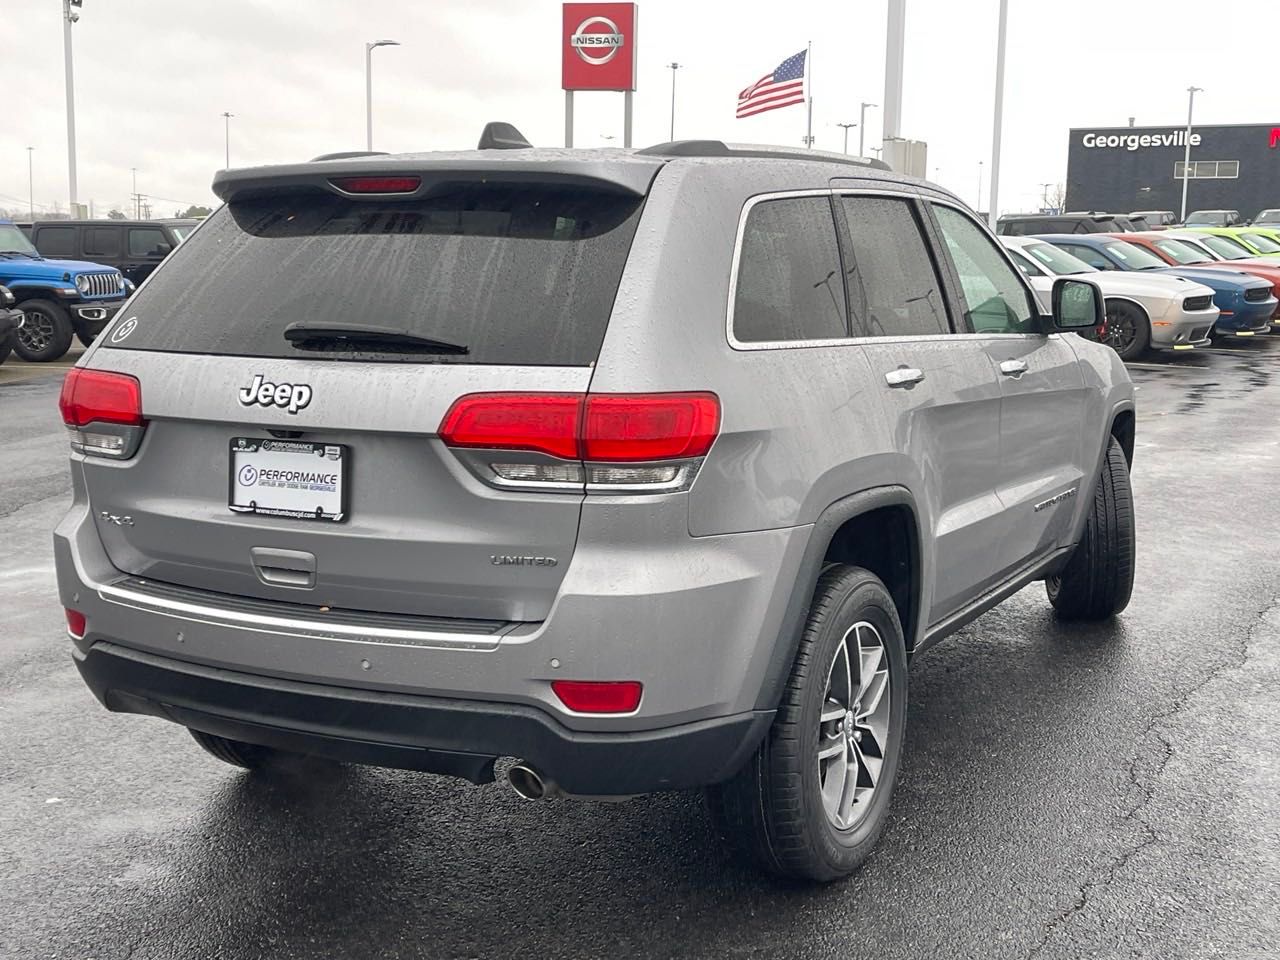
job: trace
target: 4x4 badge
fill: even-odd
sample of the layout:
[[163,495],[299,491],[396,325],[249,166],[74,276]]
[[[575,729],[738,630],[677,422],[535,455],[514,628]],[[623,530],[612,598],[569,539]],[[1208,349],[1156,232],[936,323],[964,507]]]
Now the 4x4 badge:
[[257,374],[249,386],[241,388],[238,392],[239,403],[246,406],[258,405],[283,407],[291,414],[295,414],[309,404],[313,394],[311,386],[307,384],[282,383],[278,384],[264,380],[263,375]]

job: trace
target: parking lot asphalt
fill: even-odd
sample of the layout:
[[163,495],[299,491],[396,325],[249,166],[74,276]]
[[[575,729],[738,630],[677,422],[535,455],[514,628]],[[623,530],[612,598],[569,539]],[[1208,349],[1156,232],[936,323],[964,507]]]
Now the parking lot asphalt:
[[358,768],[308,778],[306,769],[263,781],[216,763],[172,724],[104,712],[82,685],[71,664],[53,579],[50,534],[68,499],[64,432],[55,409],[60,370],[0,371],[0,795],[0,958],[157,958],[624,957],[1270,958],[1280,956],[1280,423],[1279,337],[1133,365],[1140,398],[1135,468],[1140,560],[1132,605],[1114,624],[1100,627],[1056,623],[1039,584],[1028,588],[913,664],[910,729],[890,823],[876,854],[851,881],[823,888],[784,885],[762,877],[720,848],[696,796],[676,794],[619,803],[521,801],[502,783],[481,788],[423,775]]

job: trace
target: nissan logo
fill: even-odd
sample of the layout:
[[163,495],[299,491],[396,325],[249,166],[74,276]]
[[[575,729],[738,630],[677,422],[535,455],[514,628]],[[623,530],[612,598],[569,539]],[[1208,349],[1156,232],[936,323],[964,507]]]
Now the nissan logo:
[[[623,45],[624,39],[616,24],[608,18],[596,16],[584,20],[570,37],[569,43],[584,62],[594,65],[602,65],[612,60]],[[594,25],[604,27],[607,32],[585,32]]]

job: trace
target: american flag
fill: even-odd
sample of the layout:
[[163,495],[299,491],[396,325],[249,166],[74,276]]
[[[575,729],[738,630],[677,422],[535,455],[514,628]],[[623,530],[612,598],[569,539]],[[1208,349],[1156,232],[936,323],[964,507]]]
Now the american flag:
[[737,118],[747,117],[770,110],[804,102],[804,85],[807,51],[801,51],[785,60],[773,71],[739,93],[736,114]]

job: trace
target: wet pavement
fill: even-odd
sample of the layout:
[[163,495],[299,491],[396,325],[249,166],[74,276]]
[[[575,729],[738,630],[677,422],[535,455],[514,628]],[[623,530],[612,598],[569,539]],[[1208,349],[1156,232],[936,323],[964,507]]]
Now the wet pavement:
[[874,858],[850,881],[821,889],[778,884],[742,865],[716,843],[697,796],[672,794],[617,804],[521,801],[499,784],[483,787],[395,771],[304,768],[263,781],[216,763],[174,725],[102,711],[71,667],[54,588],[49,534],[66,502],[65,435],[56,413],[57,373],[0,374],[0,611],[0,958],[123,958],[645,957],[1280,958],[1280,512],[1280,337],[1133,365],[1140,401],[1134,478],[1139,512],[1139,570],[1131,607],[1105,627],[1058,624],[1036,584],[919,659],[911,672],[910,730],[890,824]]

